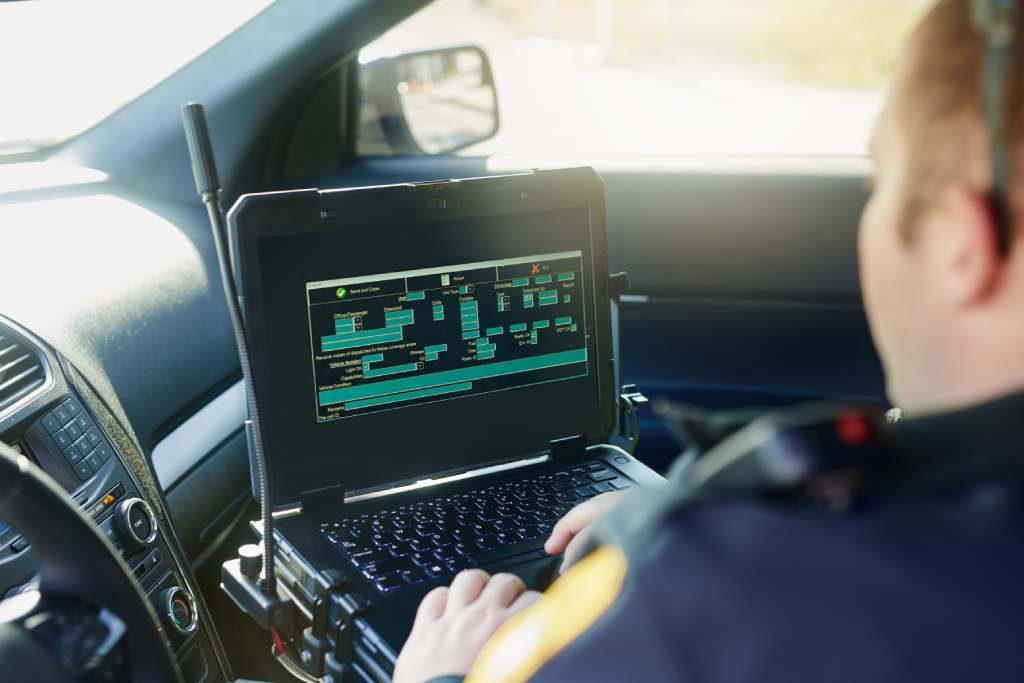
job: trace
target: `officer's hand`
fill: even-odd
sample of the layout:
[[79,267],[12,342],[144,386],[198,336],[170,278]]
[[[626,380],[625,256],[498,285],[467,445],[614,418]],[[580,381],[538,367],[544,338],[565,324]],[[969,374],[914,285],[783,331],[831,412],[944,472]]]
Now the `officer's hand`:
[[599,495],[576,506],[557,522],[545,544],[545,550],[553,556],[564,552],[563,569],[574,564],[585,545],[585,537],[582,532],[595,520],[618,504],[623,496],[618,492],[608,492]]
[[449,587],[436,588],[424,598],[418,610],[412,631],[399,656],[394,670],[393,683],[421,683],[440,676],[467,674],[483,646],[499,627],[513,615],[533,603],[541,594],[527,590],[521,579],[511,574],[497,574],[492,577],[478,568],[460,572]]

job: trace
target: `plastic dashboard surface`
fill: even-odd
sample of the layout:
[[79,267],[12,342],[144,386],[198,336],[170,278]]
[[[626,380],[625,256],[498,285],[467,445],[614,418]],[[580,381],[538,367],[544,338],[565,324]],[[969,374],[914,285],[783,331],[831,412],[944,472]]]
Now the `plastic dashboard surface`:
[[[110,415],[101,415],[102,407],[88,399],[67,379],[60,359],[43,342],[10,321],[0,317],[0,329],[34,351],[47,372],[47,382],[0,413],[0,439],[11,444],[53,478],[97,525],[127,566],[161,618],[165,634],[181,665],[193,671],[202,670],[213,681],[224,680],[202,617],[206,610],[196,608],[188,572],[177,563],[173,535],[167,536],[161,502],[153,500],[147,489],[126,465],[108,430]],[[29,540],[17,530],[0,522],[0,600],[35,588],[39,568]],[[194,607],[182,612],[181,605]]]

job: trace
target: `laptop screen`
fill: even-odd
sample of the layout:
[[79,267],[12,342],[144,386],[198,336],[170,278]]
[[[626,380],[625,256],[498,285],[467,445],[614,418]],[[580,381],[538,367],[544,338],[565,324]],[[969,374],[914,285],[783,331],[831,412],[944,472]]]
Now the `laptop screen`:
[[[282,504],[313,491],[341,486],[350,494],[538,454],[552,440],[580,434],[602,439],[612,430],[611,358],[603,207],[597,177],[578,171],[540,183],[537,176],[462,182],[444,212],[424,212],[413,203],[431,196],[419,188],[379,188],[313,195],[290,205],[278,197],[250,206],[240,246],[250,339],[276,498]],[[316,219],[336,210],[340,219],[329,224]]]
[[484,261],[445,264],[419,269],[306,283],[313,387],[311,395],[319,422],[444,400],[462,399],[485,393],[583,377],[588,375],[586,293],[582,249],[569,251],[522,255]]

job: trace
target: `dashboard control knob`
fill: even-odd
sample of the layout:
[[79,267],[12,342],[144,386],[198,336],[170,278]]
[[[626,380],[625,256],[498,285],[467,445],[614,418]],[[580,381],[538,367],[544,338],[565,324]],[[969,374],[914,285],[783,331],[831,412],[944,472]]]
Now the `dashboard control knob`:
[[260,576],[262,568],[262,549],[260,545],[252,544],[241,545],[238,551],[240,572],[245,576],[254,579]]
[[118,535],[128,550],[132,553],[142,550],[152,545],[156,539],[158,531],[158,526],[156,518],[149,504],[141,498],[133,497],[125,500],[118,504],[114,513],[114,520]]
[[190,592],[183,587],[175,586],[161,592],[158,601],[159,613],[169,631],[176,636],[187,636],[196,630],[198,623],[198,615],[195,602]]

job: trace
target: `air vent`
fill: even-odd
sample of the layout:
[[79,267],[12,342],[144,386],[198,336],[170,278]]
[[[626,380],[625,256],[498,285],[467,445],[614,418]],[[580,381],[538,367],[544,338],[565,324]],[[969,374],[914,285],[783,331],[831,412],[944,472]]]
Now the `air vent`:
[[43,386],[46,381],[46,369],[37,351],[26,343],[23,339],[4,327],[0,325],[0,413],[26,396]]

